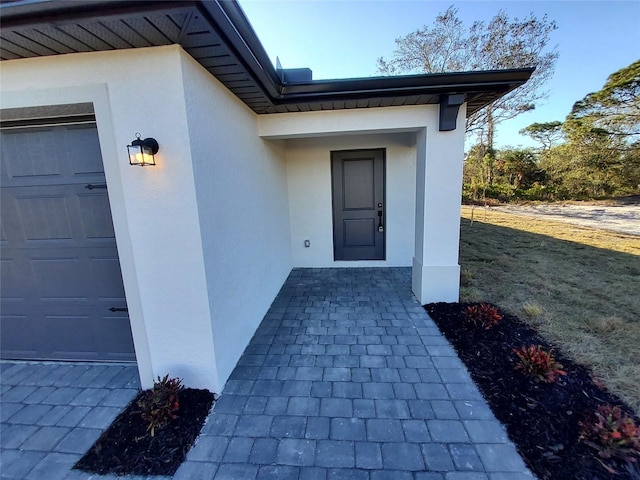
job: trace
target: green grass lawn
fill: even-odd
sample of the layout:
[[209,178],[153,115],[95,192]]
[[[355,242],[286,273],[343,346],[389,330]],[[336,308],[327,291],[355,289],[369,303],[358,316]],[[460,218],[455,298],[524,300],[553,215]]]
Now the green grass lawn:
[[462,272],[461,302],[491,302],[527,321],[539,330],[544,337],[576,360],[592,368],[596,377],[640,414],[640,237],[511,214],[475,209],[471,222],[471,207],[462,207],[460,261]]

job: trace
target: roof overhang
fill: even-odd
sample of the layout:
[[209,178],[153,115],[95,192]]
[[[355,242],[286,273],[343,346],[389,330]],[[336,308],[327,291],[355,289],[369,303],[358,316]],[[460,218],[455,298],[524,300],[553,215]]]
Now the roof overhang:
[[526,82],[535,68],[468,72],[294,82],[286,81],[281,71],[275,69],[239,4],[234,0],[153,0],[143,1],[109,0],[19,0],[0,4],[0,60],[6,60],[73,53],[178,44],[257,114],[428,104],[440,104],[441,114],[441,130],[449,130],[442,122],[456,114],[462,100],[467,103],[467,115],[473,113]]

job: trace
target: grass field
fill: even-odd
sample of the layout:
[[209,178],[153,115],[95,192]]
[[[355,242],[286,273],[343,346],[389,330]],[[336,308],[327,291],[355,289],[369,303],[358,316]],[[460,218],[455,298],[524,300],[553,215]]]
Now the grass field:
[[640,237],[634,236],[476,208],[472,215],[471,207],[462,207],[460,261],[462,270],[461,302],[488,301],[521,318],[537,328],[547,339],[576,360],[592,368],[596,376],[640,415]]

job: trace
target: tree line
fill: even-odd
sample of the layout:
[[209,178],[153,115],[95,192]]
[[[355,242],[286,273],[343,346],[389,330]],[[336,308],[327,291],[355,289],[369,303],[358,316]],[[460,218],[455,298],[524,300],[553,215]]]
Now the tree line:
[[451,5],[446,11],[439,14],[430,26],[425,26],[396,40],[396,49],[390,59],[378,58],[378,71],[385,75],[537,67],[527,83],[470,116],[467,120],[467,137],[477,139],[465,156],[463,195],[469,201],[486,198],[540,200],[581,199],[640,194],[640,60],[612,74],[601,90],[587,95],[575,104],[564,121],[535,123],[520,131],[540,144],[535,148],[493,148],[497,124],[534,109],[537,102],[548,96],[543,86],[553,73],[558,56],[557,47],[550,45],[550,36],[557,27],[546,15],[539,19],[532,14],[522,19],[511,17],[502,9],[488,22],[476,21],[467,28],[458,17],[458,10]]
[[480,142],[472,146],[466,154],[464,172],[463,199],[470,202],[493,197],[501,201],[518,200],[553,200],[606,198],[640,194],[640,60],[610,75],[602,90],[587,95],[576,103],[563,122],[557,121],[533,124],[520,131],[538,143],[537,148],[513,148],[493,149]]

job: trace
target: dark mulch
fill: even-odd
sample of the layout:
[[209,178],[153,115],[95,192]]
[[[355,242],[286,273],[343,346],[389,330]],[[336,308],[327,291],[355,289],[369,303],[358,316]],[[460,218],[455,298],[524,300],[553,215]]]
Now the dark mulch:
[[555,358],[563,365],[567,375],[561,377],[554,383],[539,383],[513,368],[517,358],[512,348],[539,344],[548,349],[552,348],[535,330],[515,317],[500,312],[504,318],[499,324],[488,330],[470,325],[463,313],[468,304],[450,303],[425,304],[426,310],[455,349],[496,416],[506,427],[508,433],[531,470],[542,480],[639,480],[640,472],[637,463],[599,458],[595,450],[579,441],[579,421],[586,418],[602,404],[618,405],[638,422],[628,407],[619,399],[594,382],[588,369],[572,361],[554,348]]
[[142,391],[113,422],[92,447],[78,462],[74,468],[98,474],[166,475],[170,476],[175,473],[193,444],[211,408],[214,398],[212,393],[206,390],[192,389],[180,390],[179,398],[180,404],[179,416],[167,425],[156,431],[154,438],[147,434],[147,423],[142,420],[137,402],[142,394]]

